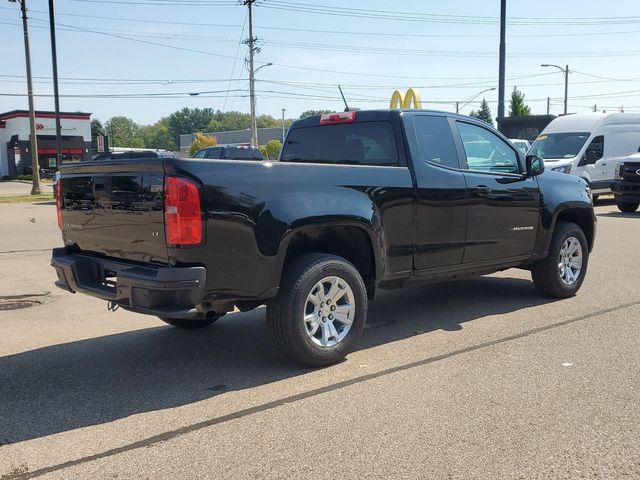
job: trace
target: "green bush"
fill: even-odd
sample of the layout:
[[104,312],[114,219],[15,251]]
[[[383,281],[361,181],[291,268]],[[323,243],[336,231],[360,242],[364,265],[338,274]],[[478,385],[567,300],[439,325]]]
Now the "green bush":
[[20,175],[15,178],[18,180],[29,181],[33,181],[33,179],[32,175]]

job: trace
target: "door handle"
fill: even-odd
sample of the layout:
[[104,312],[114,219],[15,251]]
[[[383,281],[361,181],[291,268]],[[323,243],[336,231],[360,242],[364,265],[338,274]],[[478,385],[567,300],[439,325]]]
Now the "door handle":
[[491,188],[484,185],[480,185],[476,187],[477,194],[482,196],[489,195],[492,191],[492,189]]

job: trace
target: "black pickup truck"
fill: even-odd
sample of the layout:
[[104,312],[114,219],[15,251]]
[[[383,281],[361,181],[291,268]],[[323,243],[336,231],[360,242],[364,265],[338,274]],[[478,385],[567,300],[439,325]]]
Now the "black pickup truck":
[[178,159],[86,162],[64,165],[58,185],[58,220],[65,246],[53,250],[52,263],[59,277],[57,285],[71,292],[80,292],[108,300],[109,306],[157,316],[169,324],[185,328],[204,327],[235,308],[245,311],[267,303],[266,318],[276,344],[294,360],[312,366],[334,363],[353,349],[366,321],[368,302],[378,289],[398,288],[414,281],[432,281],[487,274],[515,267],[531,270],[534,284],[543,295],[566,297],[574,295],[583,283],[597,225],[587,184],[575,176],[546,171],[541,157],[525,157],[503,136],[484,123],[449,113],[415,110],[382,110],[335,113],[296,121],[289,131],[278,162],[253,162],[226,160]]
[[610,186],[614,194],[616,203],[619,210],[625,213],[632,213],[636,211],[640,205],[640,149],[639,153],[631,154],[618,163],[616,170],[616,178]]

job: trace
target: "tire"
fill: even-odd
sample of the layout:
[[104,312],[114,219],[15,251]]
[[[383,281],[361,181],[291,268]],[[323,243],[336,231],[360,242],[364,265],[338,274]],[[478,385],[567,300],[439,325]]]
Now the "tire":
[[[547,257],[545,259],[534,262],[531,271],[534,285],[543,295],[556,298],[567,298],[575,295],[582,285],[587,271],[589,255],[588,245],[583,230],[577,225],[570,222],[557,222]],[[560,269],[560,264],[564,263],[564,259],[569,260],[563,253],[567,254],[572,248],[571,244],[576,245],[570,239],[577,241],[580,249],[576,248],[575,253],[568,256],[572,259],[570,264],[576,266],[577,257],[573,255],[581,254],[581,264],[575,278],[569,278],[570,282],[567,282],[567,276],[571,276],[576,273],[573,266],[567,273],[568,265],[564,265],[564,269]],[[564,246],[568,246],[568,250],[563,252]],[[563,278],[562,271],[566,272]]]
[[267,304],[266,316],[269,329],[276,344],[285,355],[304,366],[317,367],[336,363],[352,351],[363,330],[366,321],[368,304],[365,285],[360,274],[352,264],[337,255],[319,254],[305,254],[295,259],[286,267],[282,278],[278,295]]
[[164,322],[175,327],[183,329],[194,329],[203,328],[208,326],[212,324],[221,317],[204,318],[190,319],[180,319],[161,317],[157,317]]
[[616,202],[616,204],[618,208],[621,212],[628,213],[632,213],[636,211],[640,205],[639,203],[635,202]]

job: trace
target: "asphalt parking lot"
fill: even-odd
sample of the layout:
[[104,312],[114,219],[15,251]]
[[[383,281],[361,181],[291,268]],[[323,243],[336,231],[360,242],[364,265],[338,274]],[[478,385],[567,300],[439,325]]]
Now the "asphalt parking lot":
[[585,283],[576,298],[554,302],[539,296],[530,281],[528,272],[513,270],[482,278],[380,293],[371,308],[369,323],[359,349],[340,364],[317,371],[298,367],[278,354],[266,330],[263,309],[228,315],[207,330],[179,331],[153,318],[121,311],[109,312],[104,301],[56,290],[49,262],[50,249],[61,244],[53,204],[0,204],[0,302],[33,301],[33,307],[0,312],[0,480],[20,478],[231,478],[390,478],[459,479],[640,478],[640,288],[640,214],[621,214],[611,202],[597,206],[598,234]]

